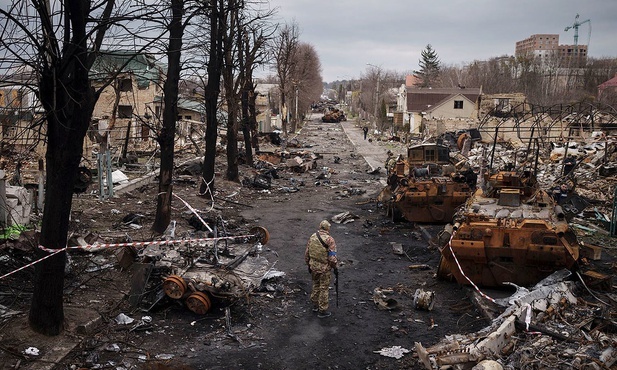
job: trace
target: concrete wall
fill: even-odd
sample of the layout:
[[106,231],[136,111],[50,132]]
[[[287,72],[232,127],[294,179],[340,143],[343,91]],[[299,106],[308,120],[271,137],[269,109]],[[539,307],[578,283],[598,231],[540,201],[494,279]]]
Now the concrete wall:
[[[143,116],[147,113],[154,115],[156,110],[154,105],[155,97],[163,92],[155,81],[151,82],[148,87],[140,89],[137,84],[137,81],[129,74],[119,76],[120,79],[126,78],[131,80],[130,91],[120,91],[120,97],[119,106],[131,106],[133,115]],[[111,117],[114,104],[116,98],[116,94],[112,86],[107,86],[103,91],[96,105],[93,113],[93,117],[104,118]]]

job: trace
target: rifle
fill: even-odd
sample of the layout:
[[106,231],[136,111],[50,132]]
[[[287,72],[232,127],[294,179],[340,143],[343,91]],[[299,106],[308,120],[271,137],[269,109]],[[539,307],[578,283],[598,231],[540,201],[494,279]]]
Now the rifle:
[[334,268],[335,281],[334,281],[336,296],[336,305],[338,308],[339,304],[339,272],[337,267]]

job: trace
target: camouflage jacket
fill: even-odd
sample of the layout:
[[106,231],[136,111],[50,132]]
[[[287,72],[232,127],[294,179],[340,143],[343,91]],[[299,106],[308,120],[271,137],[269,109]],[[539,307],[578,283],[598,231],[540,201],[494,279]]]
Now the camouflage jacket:
[[385,165],[386,170],[390,172],[391,171],[393,170],[395,166],[397,161],[395,157],[391,156],[393,157],[390,157],[386,160]]
[[309,239],[306,247],[305,256],[305,262],[310,267],[313,272],[322,273],[328,272],[337,265],[336,244],[334,240],[326,230],[318,230],[322,239],[328,247],[328,249],[326,249],[314,233]]

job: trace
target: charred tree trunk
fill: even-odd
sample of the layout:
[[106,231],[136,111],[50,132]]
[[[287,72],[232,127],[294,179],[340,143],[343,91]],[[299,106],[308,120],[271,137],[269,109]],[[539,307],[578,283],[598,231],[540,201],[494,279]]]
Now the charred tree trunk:
[[[89,2],[77,1],[68,1],[67,17],[70,21],[73,31],[71,43],[63,51],[62,56],[54,56],[53,62],[47,62],[43,65],[39,82],[39,98],[46,112],[48,141],[46,156],[47,161],[45,203],[39,244],[46,248],[56,250],[65,248],[66,244],[72,201],[73,187],[83,150],[83,143],[90,121],[96,100],[96,95],[89,85],[88,69],[89,63],[86,32],[86,20],[89,13]],[[63,251],[36,264],[32,300],[29,315],[29,325],[34,331],[46,335],[57,335],[62,331],[64,322],[63,299],[65,252]],[[50,252],[36,249],[37,258],[48,256]]]
[[238,156],[238,134],[237,111],[237,107],[233,103],[233,107],[228,105],[227,139],[227,164],[226,179],[230,181],[239,181]]
[[[227,122],[227,162],[226,179],[230,181],[239,181],[238,158],[238,114],[239,114],[237,82],[242,80],[241,74],[236,80],[234,73],[236,66],[236,61],[241,64],[242,55],[242,42],[236,42],[236,36],[241,34],[238,29],[239,25],[239,12],[240,6],[233,0],[228,0],[229,12],[229,23],[225,24],[225,31],[223,37],[224,58],[223,73],[223,81],[225,88],[225,96],[227,104],[228,119]],[[233,52],[237,49],[237,53]]]
[[171,217],[172,184],[174,160],[174,143],[177,115],[178,85],[181,68],[180,60],[181,56],[182,40],[184,29],[182,22],[183,6],[183,0],[171,0],[172,18],[169,27],[168,63],[167,77],[164,86],[164,98],[163,125],[158,140],[161,151],[161,160],[159,182],[159,190],[157,198],[157,209],[152,230],[157,233],[162,234],[169,224]]
[[259,135],[259,129],[257,121],[257,114],[256,101],[257,95],[252,81],[249,81],[250,90],[249,95],[248,103],[249,109],[249,125],[251,133],[252,147],[255,153],[259,153],[259,143],[258,139]]
[[207,85],[205,90],[206,126],[205,143],[206,145],[204,158],[202,182],[200,188],[200,193],[212,198],[214,195],[215,185],[214,181],[215,173],[216,144],[217,138],[217,128],[218,124],[217,111],[218,97],[220,93],[220,85],[221,71],[223,63],[222,41],[224,26],[224,0],[217,0],[211,4],[211,10],[209,14],[210,20],[209,60],[207,68],[208,76]]
[[[83,141],[90,119],[94,105],[93,92],[89,89],[85,89],[75,86],[71,96],[82,96],[81,102],[75,103],[63,99],[66,104],[70,106],[79,104],[86,109],[66,109],[48,117],[48,145],[46,155],[47,168],[46,177],[45,203],[39,245],[49,249],[61,249],[66,246],[74,183],[78,167],[81,160]],[[63,294],[65,263],[65,252],[61,252],[35,265],[33,295],[29,315],[29,324],[34,331],[46,335],[57,335],[62,331],[64,319],[63,302]],[[36,249],[36,259],[45,257],[51,253]],[[73,85],[83,83],[87,88],[87,81],[76,78]],[[50,76],[43,76],[44,79],[54,78]],[[63,98],[70,100],[66,93]],[[73,94],[81,90],[83,94]]]
[[250,124],[249,107],[249,91],[245,88],[243,88],[241,97],[242,115],[242,129],[244,140],[246,155],[246,162],[249,166],[253,166],[253,156],[251,134]]

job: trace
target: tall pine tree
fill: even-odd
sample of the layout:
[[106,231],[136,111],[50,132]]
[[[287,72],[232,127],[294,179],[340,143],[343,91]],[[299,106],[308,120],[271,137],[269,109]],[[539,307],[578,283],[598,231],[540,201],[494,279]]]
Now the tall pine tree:
[[440,62],[437,54],[429,43],[421,53],[421,57],[419,61],[420,70],[415,72],[417,76],[421,78],[421,82],[415,85],[422,87],[431,87],[436,84],[439,79],[440,69]]

